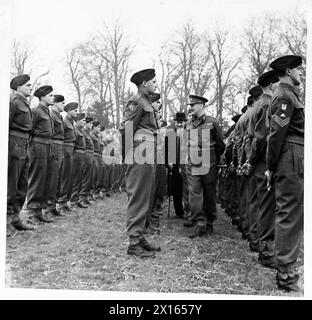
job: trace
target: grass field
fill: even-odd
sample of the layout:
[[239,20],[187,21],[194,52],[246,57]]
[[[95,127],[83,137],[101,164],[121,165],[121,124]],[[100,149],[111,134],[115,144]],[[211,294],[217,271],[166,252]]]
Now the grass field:
[[[241,239],[240,234],[232,224],[220,208],[215,226],[215,233],[211,236],[190,241],[187,236],[189,230],[182,227],[183,221],[172,217],[167,220],[165,204],[164,215],[161,221],[161,235],[149,237],[151,241],[161,245],[162,251],[153,259],[142,260],[126,254],[128,242],[125,229],[126,219],[126,194],[122,193],[96,202],[88,209],[77,209],[68,216],[57,218],[52,224],[43,224],[35,231],[18,232],[7,238],[6,273],[6,287],[24,288],[120,291],[193,293],[295,296],[302,296],[304,292],[296,293],[284,293],[276,289],[274,271],[263,267],[257,262],[257,256],[249,251],[247,242]],[[303,270],[303,256],[302,251],[299,260],[302,286]]]

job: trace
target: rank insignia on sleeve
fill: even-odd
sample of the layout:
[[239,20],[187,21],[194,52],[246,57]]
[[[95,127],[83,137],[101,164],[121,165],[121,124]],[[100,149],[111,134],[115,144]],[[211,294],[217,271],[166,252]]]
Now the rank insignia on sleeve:
[[275,115],[271,118],[273,118],[274,122],[278,124],[281,127],[283,127],[289,124],[290,120],[288,117],[284,119],[283,119],[279,116]]
[[287,104],[282,104],[281,108],[284,112],[287,108]]

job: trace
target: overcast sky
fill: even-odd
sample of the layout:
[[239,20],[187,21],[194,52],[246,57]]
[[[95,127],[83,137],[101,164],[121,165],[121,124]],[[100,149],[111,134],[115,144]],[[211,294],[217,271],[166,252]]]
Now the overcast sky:
[[66,49],[81,41],[86,40],[89,36],[102,28],[104,22],[110,25],[115,18],[121,18],[130,43],[136,45],[130,66],[132,70],[136,70],[151,67],[157,58],[161,45],[184,23],[191,20],[198,31],[206,30],[217,22],[226,28],[230,28],[232,32],[239,32],[240,28],[250,16],[260,16],[269,11],[276,11],[282,14],[287,13],[299,6],[301,9],[308,2],[303,0],[293,1],[287,0],[279,1],[263,0],[259,1],[235,0],[144,0],[134,0],[130,1],[120,0],[66,0],[53,2],[38,0],[14,0],[12,14],[12,37],[27,42],[35,51],[35,64],[32,69],[43,70],[50,69],[50,73],[47,79],[57,91],[66,95],[68,100],[75,100],[75,95],[66,78],[66,69],[64,63]]

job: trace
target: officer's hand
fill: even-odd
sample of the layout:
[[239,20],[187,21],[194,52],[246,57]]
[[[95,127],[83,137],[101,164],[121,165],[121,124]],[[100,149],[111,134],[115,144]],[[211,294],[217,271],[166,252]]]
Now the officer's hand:
[[268,170],[267,171],[266,169],[265,174],[267,181],[267,188],[269,192],[271,188],[272,177],[273,175],[272,171]]

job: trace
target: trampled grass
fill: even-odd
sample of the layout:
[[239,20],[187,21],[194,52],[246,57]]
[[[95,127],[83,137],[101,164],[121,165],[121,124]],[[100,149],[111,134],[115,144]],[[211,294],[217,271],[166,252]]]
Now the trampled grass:
[[[240,234],[220,208],[215,226],[215,232],[212,236],[191,240],[187,236],[190,230],[183,227],[183,220],[173,217],[175,213],[171,212],[171,217],[167,219],[167,208],[165,204],[161,221],[161,235],[147,237],[151,241],[160,245],[163,250],[153,259],[143,260],[126,254],[128,242],[126,234],[126,195],[122,193],[96,202],[88,209],[77,209],[68,216],[57,218],[52,224],[43,224],[35,231],[18,232],[7,238],[6,275],[6,287],[24,288],[119,291],[225,294],[300,296],[304,293],[285,293],[277,290],[275,283],[275,271],[262,267],[257,261],[257,256],[249,251],[248,243],[242,239]],[[303,279],[303,256],[301,251],[299,262],[301,273]]]

